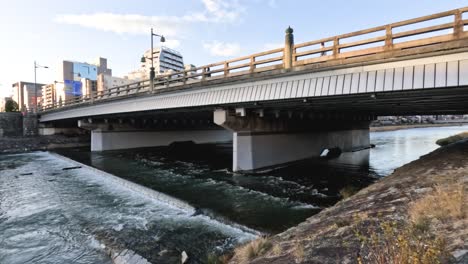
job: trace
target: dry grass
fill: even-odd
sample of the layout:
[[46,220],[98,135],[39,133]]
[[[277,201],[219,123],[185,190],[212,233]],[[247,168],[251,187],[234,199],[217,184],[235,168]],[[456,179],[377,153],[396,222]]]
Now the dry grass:
[[339,191],[339,192],[343,199],[344,199],[348,198],[357,193],[360,189],[358,187],[351,185],[347,185]]
[[267,238],[262,237],[252,241],[244,246],[240,247],[235,250],[235,255],[238,256],[240,263],[247,263],[257,257],[262,255],[268,251],[272,246],[271,242],[269,242]]
[[215,254],[209,254],[206,259],[205,262],[207,264],[227,264],[231,258],[233,256],[225,255],[219,256]]
[[418,223],[433,219],[441,220],[442,221],[450,219],[461,219],[466,217],[466,207],[468,203],[468,197],[466,196],[463,183],[453,183],[446,185],[439,185],[434,188],[434,191],[411,203],[408,210],[409,217],[413,223]]
[[401,264],[409,264],[416,263],[421,264],[444,263],[448,258],[446,241],[444,233],[438,228],[434,228],[433,223],[452,223],[456,221],[467,217],[466,206],[468,203],[463,182],[453,182],[437,185],[433,190],[410,204],[408,210],[409,221],[398,224],[395,222],[384,222],[377,226],[369,226],[365,233],[355,232],[362,244],[362,248],[357,262],[361,264],[367,263],[378,264],[390,263]]
[[407,225],[399,226],[394,222],[384,222],[376,227],[370,227],[365,234],[357,234],[362,244],[357,261],[360,264],[416,264],[429,264],[444,263],[448,260],[445,247],[445,241],[435,236],[429,232],[417,228],[413,225]]
[[304,259],[305,254],[304,250],[304,246],[301,244],[299,244],[295,249],[293,253],[293,254],[295,258],[296,262],[302,262]]
[[278,244],[276,244],[272,249],[272,253],[276,256],[278,256],[282,254],[282,249],[280,245]]

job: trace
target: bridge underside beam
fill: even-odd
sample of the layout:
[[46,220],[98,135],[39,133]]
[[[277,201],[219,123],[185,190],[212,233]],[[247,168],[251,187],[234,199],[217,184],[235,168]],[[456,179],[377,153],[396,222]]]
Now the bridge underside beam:
[[369,133],[369,124],[372,117],[346,117],[342,120],[319,120],[315,121],[285,117],[269,117],[254,115],[237,116],[224,110],[216,110],[215,115],[215,123],[233,132],[233,171],[250,171],[278,166],[292,162],[319,156],[322,150],[326,148],[339,148],[344,152],[348,152],[370,146]]
[[191,141],[198,144],[207,143],[219,143],[232,141],[232,133],[223,129],[211,130],[190,130],[168,131],[137,131],[107,131],[98,129],[91,131],[91,151],[100,151],[148,147],[167,146],[174,142]]

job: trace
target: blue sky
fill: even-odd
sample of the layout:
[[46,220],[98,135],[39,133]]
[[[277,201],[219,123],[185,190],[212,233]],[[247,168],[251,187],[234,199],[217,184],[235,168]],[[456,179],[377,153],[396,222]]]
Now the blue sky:
[[167,45],[180,51],[184,57],[185,63],[201,65],[278,47],[284,40],[284,31],[290,24],[294,29],[296,43],[312,40],[457,8],[468,5],[468,0],[395,0],[387,1],[365,0],[330,0],[326,1],[286,0],[175,0],[168,1],[152,0],[87,0],[75,1],[53,0],[0,0],[0,31],[2,35],[0,42],[0,95],[9,94],[12,83],[20,80],[33,82],[34,78],[33,60],[51,68],[38,70],[38,82],[49,83],[57,79],[58,64],[64,59],[90,62],[99,56],[107,58],[109,67],[113,69],[113,75],[120,76],[138,68],[141,55],[150,46],[149,31],[151,26],[159,33],[164,34],[168,40]]

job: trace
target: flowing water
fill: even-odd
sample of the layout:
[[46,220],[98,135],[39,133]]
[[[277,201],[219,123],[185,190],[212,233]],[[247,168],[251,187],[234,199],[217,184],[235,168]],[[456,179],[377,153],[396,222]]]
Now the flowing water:
[[62,155],[187,202],[187,208],[175,207],[162,200],[154,199],[109,180],[86,167],[70,170],[61,169],[77,165],[50,153],[42,152],[0,156],[0,263],[110,263],[109,257],[105,254],[104,245],[117,250],[130,249],[154,263],[179,263],[181,251],[186,251],[189,256],[190,263],[205,263],[208,254],[222,254],[231,250],[236,245],[252,239],[261,234],[272,234],[280,232],[303,221],[308,217],[337,202],[340,198],[339,191],[348,186],[359,188],[365,187],[380,177],[388,175],[396,168],[437,148],[434,140],[468,130],[467,126],[459,127],[427,128],[371,133],[371,143],[376,144],[374,149],[343,155],[336,161],[310,160],[296,164],[290,167],[254,175],[237,174],[229,171],[231,159],[231,148],[227,145],[201,145],[189,149],[159,148],[91,153],[85,149],[61,151]]

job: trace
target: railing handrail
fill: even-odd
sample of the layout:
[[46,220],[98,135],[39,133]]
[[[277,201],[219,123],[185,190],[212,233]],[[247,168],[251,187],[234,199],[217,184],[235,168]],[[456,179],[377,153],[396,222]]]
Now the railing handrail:
[[[292,54],[287,52],[287,43],[282,47],[223,61],[213,63],[181,71],[168,73],[157,76],[154,83],[156,89],[160,89],[213,79],[224,78],[279,69],[286,69],[290,67],[286,63],[285,56],[291,56],[292,63],[291,67],[328,62],[358,57],[363,57],[384,52],[394,52],[402,49],[422,47],[428,45],[468,38],[468,34],[463,27],[468,24],[468,19],[463,19],[463,13],[468,12],[468,7],[461,8],[393,23],[329,37],[297,44],[291,43]],[[94,92],[87,96],[78,97],[62,102],[53,104],[41,109],[42,111],[67,105],[72,105],[82,103],[91,103],[95,101],[125,95],[151,92],[149,79],[111,88],[104,91]],[[394,33],[394,29],[447,17],[453,16],[453,21],[440,23],[433,25],[419,27]],[[396,43],[395,41],[424,34],[428,34],[447,29],[453,29],[453,33],[408,40]],[[381,35],[352,41],[344,43],[339,43],[343,40],[375,33],[381,31]],[[350,51],[342,51],[345,49],[355,49]],[[324,45],[331,42],[331,45]],[[367,45],[374,45],[372,48]]]

